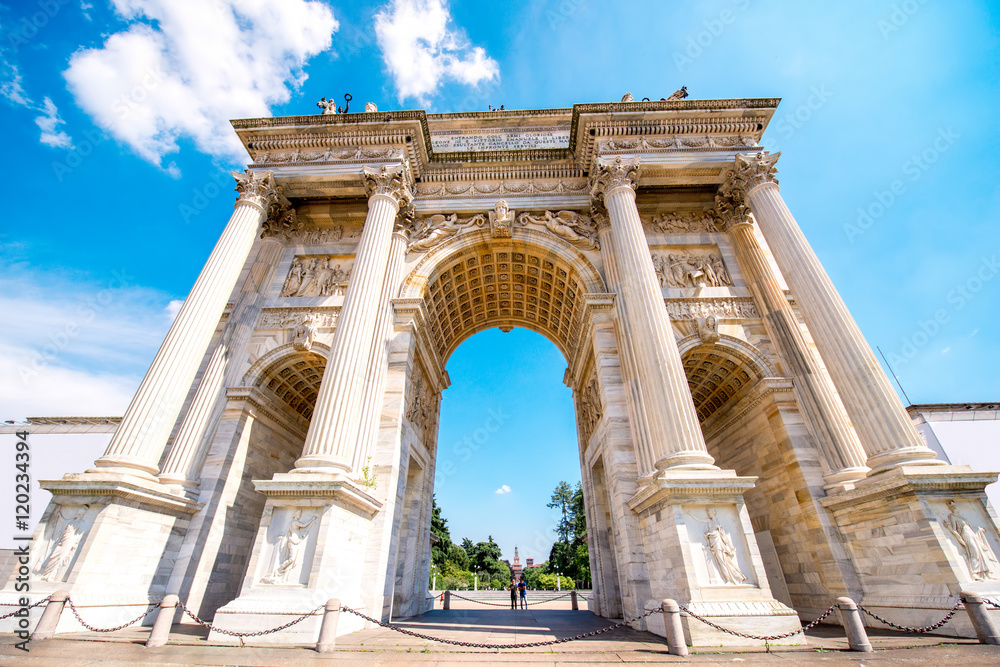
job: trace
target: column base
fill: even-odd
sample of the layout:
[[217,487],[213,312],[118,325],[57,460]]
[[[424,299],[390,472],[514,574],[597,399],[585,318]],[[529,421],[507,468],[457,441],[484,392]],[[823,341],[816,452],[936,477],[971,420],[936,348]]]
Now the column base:
[[863,467],[845,468],[823,476],[824,488],[828,493],[833,492],[851,490],[856,487],[856,483],[864,479],[869,472],[869,468],[862,466]]
[[[333,598],[339,598],[343,605],[370,615],[363,601],[363,572],[372,519],[383,505],[343,475],[293,472],[275,475],[271,480],[253,480],[256,490],[266,495],[267,499],[241,592],[238,598],[218,609],[212,625],[231,631],[252,632],[279,627]],[[267,643],[309,644],[316,641],[322,615],[305,619],[291,628],[260,638]],[[342,613],[338,625],[338,635],[362,629],[366,623],[351,613]],[[237,638],[213,631],[208,640],[223,643],[239,643]]]
[[[646,602],[645,609],[659,608],[662,599],[671,598],[695,613],[736,632],[760,635],[772,635],[795,631],[801,627],[797,613],[775,599],[771,593],[763,563],[743,500],[743,493],[754,486],[756,477],[738,477],[733,470],[693,471],[666,471],[637,493],[627,505],[637,514],[643,534],[652,598]],[[683,620],[688,645],[761,645],[763,641],[738,637],[715,629],[687,615]],[[654,614],[646,619],[646,630],[665,637],[662,615]],[[773,643],[795,644],[803,641],[799,633]]]
[[[940,620],[955,603],[961,590],[972,590],[992,599],[1000,597],[1000,537],[995,516],[986,499],[984,487],[997,480],[997,473],[974,472],[967,466],[899,466],[859,482],[855,489],[832,494],[820,501],[831,513],[844,539],[858,575],[863,593],[860,604],[893,622],[910,626],[922,626]],[[974,636],[967,615],[961,611],[936,633],[967,637]],[[867,617],[865,622],[877,627],[884,626]]]
[[157,480],[156,476],[159,472],[157,466],[144,459],[126,456],[103,456],[94,462],[94,468],[88,469],[86,473],[103,474],[121,474],[134,476],[147,480]]
[[949,465],[945,462],[936,458],[936,454],[928,448],[922,446],[897,449],[870,457],[867,463],[870,469],[868,476],[876,475],[901,466],[938,466]]

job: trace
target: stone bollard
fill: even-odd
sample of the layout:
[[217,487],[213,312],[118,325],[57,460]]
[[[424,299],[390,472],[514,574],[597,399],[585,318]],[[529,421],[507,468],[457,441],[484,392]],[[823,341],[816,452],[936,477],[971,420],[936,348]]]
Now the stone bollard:
[[837,601],[838,611],[847,635],[848,642],[851,650],[861,652],[873,652],[873,648],[868,640],[865,628],[856,603],[850,597],[838,597]]
[[180,598],[176,595],[167,595],[161,602],[150,634],[145,645],[148,648],[163,646],[168,643],[169,635]]
[[69,591],[61,590],[52,594],[34,631],[31,636],[31,641],[39,641],[48,639],[54,636],[63,610],[70,595]]
[[571,609],[575,611],[575,610],[579,610],[578,601],[577,591],[571,591]]
[[325,605],[324,613],[321,625],[319,636],[315,651],[322,653],[329,653],[335,650],[337,628],[341,608],[340,599],[329,599]]
[[665,627],[665,632],[668,644],[668,650],[671,655],[684,656],[688,655],[688,651],[684,636],[679,605],[672,599],[664,599],[661,603],[661,610]]
[[960,596],[963,601],[978,639],[983,644],[1000,645],[1000,633],[990,616],[982,595],[971,591],[961,591]]
[[444,591],[444,599],[443,610],[450,610],[451,598],[451,591]]

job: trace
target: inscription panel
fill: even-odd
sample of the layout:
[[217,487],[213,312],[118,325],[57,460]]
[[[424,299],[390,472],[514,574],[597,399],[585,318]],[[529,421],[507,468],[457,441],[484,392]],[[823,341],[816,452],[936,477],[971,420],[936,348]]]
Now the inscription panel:
[[465,152],[568,148],[570,137],[569,130],[551,128],[537,131],[511,131],[489,130],[445,132],[433,132],[431,138],[432,149],[436,152]]

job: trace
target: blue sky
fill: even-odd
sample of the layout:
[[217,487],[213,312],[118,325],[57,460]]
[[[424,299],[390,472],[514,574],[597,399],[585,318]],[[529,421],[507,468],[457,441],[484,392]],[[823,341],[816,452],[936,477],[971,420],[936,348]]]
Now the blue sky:
[[[779,165],[782,193],[871,344],[887,352],[912,402],[998,401],[998,209],[996,109],[1000,90],[997,5],[985,2],[944,3],[926,0],[825,3],[731,0],[692,3],[576,1],[487,3],[398,0],[394,2],[91,0],[24,1],[0,7],[0,112],[8,158],[6,214],[0,232],[0,415],[121,414],[231,212],[233,196],[226,172],[245,163],[226,121],[234,117],[317,113],[318,98],[352,93],[357,108],[372,100],[382,110],[424,108],[432,112],[572,106],[576,102],[617,101],[628,90],[638,99],[663,97],[685,84],[693,98],[783,97],[763,144],[784,153]],[[491,531],[507,553],[552,523],[543,502],[556,481],[580,477],[568,390],[561,385],[563,362],[555,348],[534,334],[481,333],[460,347],[447,367],[455,383],[445,396],[440,442],[448,449],[481,419],[483,405],[509,405],[513,415],[468,462],[470,477],[443,482],[439,498],[455,534],[481,540]],[[95,446],[73,445],[77,457],[92,459]]]

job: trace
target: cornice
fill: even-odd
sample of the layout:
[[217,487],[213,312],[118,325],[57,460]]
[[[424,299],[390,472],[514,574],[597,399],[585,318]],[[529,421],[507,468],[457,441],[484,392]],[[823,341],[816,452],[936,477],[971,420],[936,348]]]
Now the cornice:
[[74,475],[68,475],[59,480],[43,480],[39,482],[40,486],[51,493],[55,497],[80,497],[95,496],[137,503],[147,508],[172,514],[196,514],[204,505],[170,493],[157,481],[148,481],[119,473],[82,473]]
[[820,499],[820,503],[830,510],[835,512],[856,507],[865,503],[899,496],[905,494],[932,494],[936,492],[948,495],[964,492],[977,494],[982,493],[985,486],[997,481],[998,472],[974,472],[967,466],[903,466],[883,472],[859,482],[854,489],[839,492]]

